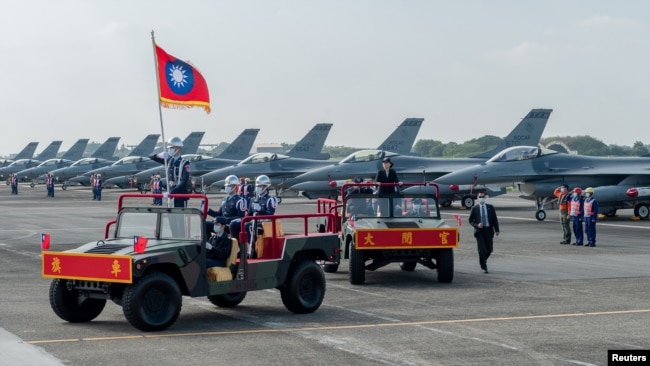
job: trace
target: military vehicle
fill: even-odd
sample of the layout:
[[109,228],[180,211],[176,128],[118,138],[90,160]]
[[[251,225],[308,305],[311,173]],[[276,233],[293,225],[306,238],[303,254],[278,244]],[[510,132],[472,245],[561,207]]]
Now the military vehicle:
[[333,221],[333,215],[315,213],[300,215],[253,216],[242,219],[242,227],[250,220],[264,220],[274,228],[272,232],[262,236],[258,259],[248,259],[246,253],[247,233],[242,232],[238,240],[232,239],[233,246],[225,267],[206,267],[206,245],[205,220],[208,204],[207,196],[196,194],[169,195],[170,198],[198,198],[204,201],[203,209],[130,206],[124,204],[126,199],[149,203],[154,198],[162,198],[163,194],[144,194],[132,193],[119,196],[117,218],[107,223],[103,237],[69,251],[42,251],[42,276],[53,279],[49,291],[49,301],[54,312],[63,320],[74,323],[90,321],[100,315],[109,299],[121,306],[126,319],[136,328],[145,331],[159,331],[170,327],[180,314],[183,296],[200,297],[205,296],[215,305],[221,307],[234,307],[243,301],[248,291],[277,288],[287,309],[295,313],[309,313],[318,309],[323,300],[326,288],[324,272],[316,262],[326,260],[335,262],[339,260],[339,237],[337,231],[307,233],[307,225],[297,234],[284,234],[278,229],[281,225],[280,219],[293,218],[305,220],[324,217]]
[[[419,263],[428,268],[437,270],[437,278],[439,282],[449,283],[453,281],[454,266],[453,248],[458,247],[459,237],[458,228],[450,227],[441,219],[438,207],[438,186],[428,182],[436,189],[435,193],[406,192],[398,189],[394,194],[385,195],[372,192],[377,183],[349,183],[342,186],[341,196],[343,200],[342,206],[335,200],[322,198],[318,200],[319,212],[337,212],[341,209],[340,225],[341,235],[340,239],[341,251],[345,258],[349,258],[349,280],[351,284],[364,284],[366,270],[373,271],[392,263],[399,262],[402,270],[413,271]],[[339,263],[323,262],[325,272],[337,272]],[[403,183],[402,188],[410,186],[424,186],[426,183]],[[332,229],[329,224],[321,227],[324,232]],[[397,186],[397,183],[383,184]]]

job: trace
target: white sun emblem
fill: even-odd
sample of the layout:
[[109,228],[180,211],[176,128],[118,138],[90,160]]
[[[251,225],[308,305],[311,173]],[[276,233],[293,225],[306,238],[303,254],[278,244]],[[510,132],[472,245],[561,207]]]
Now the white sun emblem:
[[175,87],[184,87],[188,77],[186,74],[186,70],[184,70],[182,65],[172,65],[170,68],[170,74],[169,72],[170,79],[173,83]]

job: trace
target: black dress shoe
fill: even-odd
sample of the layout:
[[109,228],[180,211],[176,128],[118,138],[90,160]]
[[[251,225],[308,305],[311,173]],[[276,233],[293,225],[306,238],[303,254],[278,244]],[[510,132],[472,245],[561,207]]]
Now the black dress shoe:
[[483,269],[484,273],[489,273],[487,267]]
[[581,243],[577,244],[574,245],[578,246],[583,246],[583,244]]
[[570,242],[568,241],[563,241],[559,243],[563,245],[570,244]]

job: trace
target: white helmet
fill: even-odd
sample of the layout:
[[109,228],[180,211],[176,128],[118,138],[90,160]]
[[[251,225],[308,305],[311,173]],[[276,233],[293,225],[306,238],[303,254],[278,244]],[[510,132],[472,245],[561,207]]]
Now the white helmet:
[[225,186],[232,185],[238,185],[239,183],[239,179],[237,176],[233,175],[230,175],[226,177],[224,183]]
[[170,138],[167,143],[167,146],[168,148],[173,147],[177,147],[181,148],[183,147],[183,143],[181,139],[179,137],[175,136],[175,137]]
[[256,186],[269,186],[271,185],[271,181],[269,177],[266,175],[261,175],[257,177],[255,183]]

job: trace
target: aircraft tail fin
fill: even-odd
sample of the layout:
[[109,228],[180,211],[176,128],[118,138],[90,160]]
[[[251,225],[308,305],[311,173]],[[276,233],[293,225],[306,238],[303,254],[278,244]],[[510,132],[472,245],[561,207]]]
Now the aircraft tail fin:
[[33,158],[35,152],[38,145],[38,142],[30,142],[20,152],[13,157],[14,160],[25,159],[29,159]]
[[407,118],[394,130],[392,134],[387,137],[386,140],[381,143],[377,149],[389,151],[405,155],[412,155],[411,150],[424,119],[422,118]]
[[217,158],[236,160],[242,160],[249,156],[255,140],[258,134],[259,129],[245,129],[241,134],[232,141],[229,145]]
[[541,139],[542,134],[553,109],[532,109],[503,140],[495,149],[473,156],[473,158],[482,158],[489,159],[497,153],[509,147],[522,145],[533,146],[537,146]]
[[191,132],[183,141],[183,146],[181,150],[181,154],[197,154],[200,144],[205,132]]
[[95,150],[90,156],[90,157],[94,158],[112,160],[119,141],[121,137],[109,137],[106,141]]
[[160,136],[159,134],[150,134],[143,139],[127,156],[147,156],[151,154],[154,150],[157,142]]
[[80,139],[68,149],[60,158],[75,161],[81,159],[86,148],[89,142],[89,139]]
[[321,150],[323,149],[325,141],[333,125],[332,123],[318,123],[299,141],[296,144],[291,150],[285,154],[292,157],[320,160],[328,160],[330,157],[329,153],[322,153]]
[[62,141],[53,141],[34,159],[38,160],[43,161],[56,158],[56,156],[62,144]]

